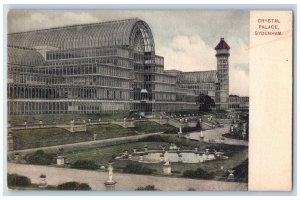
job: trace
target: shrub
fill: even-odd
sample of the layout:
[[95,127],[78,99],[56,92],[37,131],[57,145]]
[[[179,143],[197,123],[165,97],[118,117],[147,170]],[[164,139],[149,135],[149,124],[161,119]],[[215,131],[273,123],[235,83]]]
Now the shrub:
[[154,185],[148,185],[144,187],[139,187],[135,190],[144,191],[146,190],[147,191],[154,191],[159,189],[156,189]]
[[[182,128],[182,132],[187,133],[197,131],[201,130],[200,129],[200,124],[198,121],[196,127],[186,127]],[[203,131],[203,128],[202,129]]]
[[79,160],[77,161],[71,165],[71,168],[82,169],[91,169],[93,170],[98,169],[98,165],[93,161],[89,160]]
[[31,181],[28,177],[24,176],[21,176],[17,174],[8,174],[7,177],[7,182],[8,186],[14,187],[19,186],[29,186],[31,185]]
[[183,177],[192,178],[207,179],[212,179],[214,177],[214,173],[210,172],[212,173],[207,172],[204,170],[200,168],[195,169],[197,170],[188,170],[183,173]]
[[123,172],[127,173],[140,174],[152,174],[153,170],[149,168],[142,166],[144,165],[138,164],[128,164],[123,170]]
[[71,182],[67,182],[62,184],[61,184],[57,186],[57,189],[60,190],[91,190],[90,186],[86,183]]
[[43,151],[44,150],[39,150],[34,153],[35,154],[30,154],[25,157],[26,162],[29,164],[46,165],[50,165],[53,161],[54,157],[53,154],[48,154]]
[[147,136],[149,137],[139,139],[139,141],[144,142],[169,142],[169,139],[166,137],[159,135],[150,135],[152,136]]

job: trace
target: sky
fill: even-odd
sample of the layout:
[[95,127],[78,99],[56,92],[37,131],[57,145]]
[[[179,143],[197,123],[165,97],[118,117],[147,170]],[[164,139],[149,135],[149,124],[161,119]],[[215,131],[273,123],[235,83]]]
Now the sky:
[[91,23],[95,23],[112,20],[116,20],[130,18],[138,18],[144,20],[151,28],[154,38],[156,50],[156,54],[164,57],[165,65],[165,70],[174,69],[185,71],[193,71],[216,70],[217,65],[214,48],[223,36],[230,47],[229,70],[229,85],[230,94],[245,96],[249,96],[249,52],[248,48],[249,44],[249,11],[237,10],[228,11],[198,10],[54,10],[13,10],[8,13],[8,33],[19,32],[78,24]]

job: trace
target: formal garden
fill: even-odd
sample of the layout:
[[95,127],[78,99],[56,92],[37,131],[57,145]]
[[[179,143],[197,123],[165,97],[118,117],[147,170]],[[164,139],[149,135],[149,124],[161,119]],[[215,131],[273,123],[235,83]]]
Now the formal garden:
[[[145,147],[158,150],[164,147],[168,148],[171,143],[180,146],[180,150],[185,150],[197,148],[200,151],[205,151],[207,148],[222,152],[229,158],[212,160],[200,163],[171,163],[172,171],[172,176],[177,177],[181,177],[207,179],[214,179],[218,180],[224,178],[228,169],[232,169],[243,163],[248,158],[248,147],[243,146],[201,142],[187,139],[179,138],[175,135],[165,134],[167,135],[155,135],[146,137],[133,142],[126,142],[118,144],[102,145],[96,145],[81,147],[75,147],[66,149],[62,152],[65,159],[65,165],[59,166],[60,167],[105,171],[108,162],[113,161],[114,171],[118,173],[122,173],[143,174],[157,176],[163,176],[163,163],[149,163],[137,162],[129,160],[115,160],[116,156],[123,152],[144,151]],[[57,166],[57,151],[46,151],[41,150],[26,154],[20,157],[18,162],[30,164],[44,165]],[[248,177],[241,176],[242,180]]]

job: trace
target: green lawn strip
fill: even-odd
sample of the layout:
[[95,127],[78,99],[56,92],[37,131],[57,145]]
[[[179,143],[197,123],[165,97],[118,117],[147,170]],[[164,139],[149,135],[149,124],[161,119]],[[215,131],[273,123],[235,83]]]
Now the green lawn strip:
[[87,141],[92,139],[92,135],[89,133],[85,133],[81,132],[77,133],[71,133],[64,129],[60,128],[42,128],[38,129],[17,130],[13,131],[14,143],[14,150],[33,148],[49,146],[72,143]]
[[126,129],[118,125],[112,124],[105,125],[95,125],[87,127],[87,132],[82,132],[72,133],[64,129],[60,128],[51,128],[29,129],[17,130],[13,131],[14,143],[14,149],[17,150],[24,149],[41,147],[58,145],[75,143],[87,141],[92,141],[95,133],[97,133],[96,140],[100,140],[104,139],[136,135],[136,132],[130,129]]
[[132,129],[138,132],[145,133],[163,132],[168,131],[168,132],[172,132],[172,130],[175,134],[177,131],[178,130],[174,127],[169,125],[161,125],[155,122],[147,121],[143,121],[145,122],[135,122],[135,127]]
[[92,125],[87,127],[87,132],[91,133],[92,135],[97,133],[96,140],[100,140],[104,139],[122,137],[136,135],[138,134],[133,130],[130,128],[124,128],[121,126],[113,124],[108,124],[104,125]]

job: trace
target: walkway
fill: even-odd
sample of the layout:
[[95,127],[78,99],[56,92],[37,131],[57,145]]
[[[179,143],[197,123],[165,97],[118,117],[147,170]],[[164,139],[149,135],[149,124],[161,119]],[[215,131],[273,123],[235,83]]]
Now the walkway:
[[[225,137],[222,137],[222,133],[223,134],[227,133],[231,125],[225,124],[223,128],[217,128],[204,131],[203,130],[204,140],[206,142],[213,141],[217,143],[221,143],[233,145],[239,145],[248,146],[248,141],[243,140],[233,139]],[[199,140],[200,132],[191,132],[193,133],[186,134],[185,137],[188,138],[192,139]],[[221,138],[224,138],[224,140],[221,140]]]
[[[132,175],[128,174],[114,173],[114,180],[117,181],[116,190],[123,191],[132,191],[141,186],[152,185],[161,190],[166,191],[186,191],[191,188],[200,191],[236,191],[247,190],[247,184],[245,183],[228,182],[205,180],[200,180],[181,178],[163,177],[140,175]],[[88,183],[93,190],[98,190],[102,191],[105,190],[104,182],[107,180],[108,176],[107,172],[92,171],[53,167],[46,166],[30,165],[8,163],[7,169],[8,173],[15,173],[29,177],[33,183],[40,183],[39,175],[44,174],[47,176],[46,180],[49,185],[57,185],[65,182],[72,181],[83,182]]]

